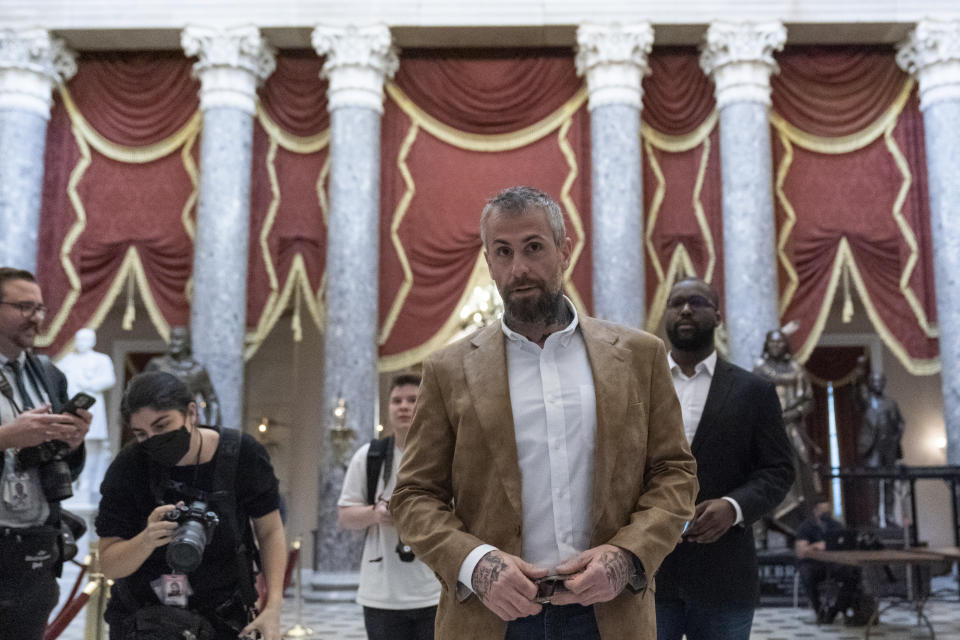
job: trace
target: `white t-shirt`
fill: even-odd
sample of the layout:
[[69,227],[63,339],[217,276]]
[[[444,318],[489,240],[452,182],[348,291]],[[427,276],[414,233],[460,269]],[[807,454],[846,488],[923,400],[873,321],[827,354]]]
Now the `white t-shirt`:
[[[382,609],[414,609],[435,606],[439,601],[441,585],[430,569],[418,559],[403,563],[395,550],[399,540],[396,528],[390,525],[374,525],[367,529],[362,557],[357,602],[364,606]],[[354,506],[367,505],[367,454],[370,446],[368,442],[354,453],[346,472],[338,506]],[[395,486],[401,455],[400,450],[395,448],[391,474],[385,487],[382,471],[378,480],[376,496],[389,499]]]

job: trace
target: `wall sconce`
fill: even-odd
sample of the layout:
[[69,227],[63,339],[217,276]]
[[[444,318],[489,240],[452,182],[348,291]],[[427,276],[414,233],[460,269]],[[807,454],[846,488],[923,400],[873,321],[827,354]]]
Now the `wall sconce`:
[[258,433],[265,436],[270,428],[270,420],[266,417],[262,417],[257,427]]

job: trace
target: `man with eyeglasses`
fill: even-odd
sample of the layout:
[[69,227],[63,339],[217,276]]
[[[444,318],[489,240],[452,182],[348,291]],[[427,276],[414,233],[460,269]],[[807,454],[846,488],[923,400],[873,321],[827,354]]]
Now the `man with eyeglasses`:
[[[0,452],[0,631],[0,637],[30,640],[42,640],[48,615],[57,603],[59,592],[57,581],[61,566],[61,522],[59,501],[69,480],[75,480],[82,468],[84,457],[83,441],[91,421],[91,414],[79,408],[76,415],[59,413],[68,400],[65,376],[45,358],[30,353],[46,312],[40,288],[31,272],[0,266]],[[62,477],[57,471],[67,469],[71,478]],[[51,466],[59,460],[66,465]]]
[[696,461],[699,486],[695,516],[684,531],[681,542],[664,561],[657,576],[656,600],[658,640],[713,640],[749,640],[754,608],[758,595],[758,572],[752,524],[782,501],[794,478],[791,450],[784,428],[778,398],[773,384],[718,357],[714,344],[714,333],[721,319],[717,292],[701,279],[683,278],[671,288],[665,313],[665,328],[671,347],[668,361],[681,405],[684,429]]

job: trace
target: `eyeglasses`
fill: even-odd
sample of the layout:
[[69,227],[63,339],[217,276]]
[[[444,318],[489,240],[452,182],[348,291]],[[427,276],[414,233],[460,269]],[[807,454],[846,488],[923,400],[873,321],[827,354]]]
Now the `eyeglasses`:
[[710,308],[716,309],[716,305],[708,299],[702,296],[694,295],[693,296],[672,298],[668,300],[667,305],[670,309],[679,310],[688,305],[695,310]]
[[0,304],[16,307],[24,318],[32,318],[35,314],[43,318],[47,313],[48,309],[45,305],[32,302],[22,301],[24,302],[10,302],[0,301]]

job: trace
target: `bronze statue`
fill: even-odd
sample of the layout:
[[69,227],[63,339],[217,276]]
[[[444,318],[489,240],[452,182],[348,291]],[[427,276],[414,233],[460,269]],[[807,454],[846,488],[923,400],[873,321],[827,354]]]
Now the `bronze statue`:
[[774,383],[782,407],[784,424],[789,439],[794,449],[795,481],[783,502],[772,512],[768,524],[784,533],[793,535],[796,526],[805,519],[807,510],[814,504],[820,491],[820,479],[813,469],[813,453],[820,454],[820,449],[807,435],[804,418],[812,411],[814,403],[811,384],[803,367],[793,359],[786,336],[779,330],[773,330],[767,333],[762,356],[755,365],[754,372]]
[[208,425],[221,425],[220,404],[209,376],[204,366],[192,357],[189,328],[180,326],[171,328],[167,354],[152,358],[145,367],[145,371],[161,371],[169,373],[177,377],[190,389],[197,401],[200,423]]
[[[875,372],[868,376],[865,356],[858,360],[858,389],[863,416],[858,439],[858,451],[860,463],[868,467],[892,470],[903,455],[901,444],[901,439],[904,432],[904,421],[898,406],[894,400],[884,394],[886,379],[883,373]],[[878,523],[899,526],[894,512],[895,490],[893,480],[884,480],[879,483],[880,494],[875,518]]]

